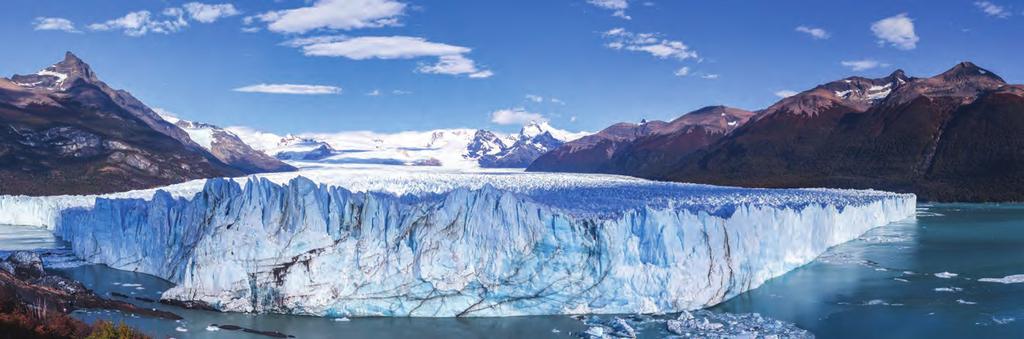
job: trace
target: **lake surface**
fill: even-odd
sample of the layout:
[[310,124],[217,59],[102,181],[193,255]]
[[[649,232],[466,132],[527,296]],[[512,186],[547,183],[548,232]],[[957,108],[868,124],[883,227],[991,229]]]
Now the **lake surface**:
[[[1024,283],[983,282],[981,278],[999,278],[1024,273],[1024,205],[922,205],[916,219],[874,229],[857,240],[835,247],[817,260],[713,308],[717,312],[754,313],[793,323],[823,338],[896,338],[919,337],[941,338],[990,337],[1024,338]],[[180,322],[146,318],[106,311],[79,311],[74,316],[90,322],[99,319],[123,321],[156,337],[201,338],[267,338],[242,332],[206,330],[210,324],[232,325],[293,335],[299,338],[378,338],[401,337],[434,338],[528,338],[567,337],[588,327],[580,321],[567,316],[449,319],[399,318],[367,318],[344,321],[310,317],[221,313],[189,310],[131,299],[137,304],[172,311],[187,318]],[[115,292],[130,296],[157,299],[171,284],[153,276],[116,270],[100,265],[85,265],[59,269],[60,273],[79,280],[103,296]],[[0,225],[0,250],[43,248],[58,249],[64,245],[43,230]],[[664,323],[649,322],[637,328],[642,337],[665,336]]]

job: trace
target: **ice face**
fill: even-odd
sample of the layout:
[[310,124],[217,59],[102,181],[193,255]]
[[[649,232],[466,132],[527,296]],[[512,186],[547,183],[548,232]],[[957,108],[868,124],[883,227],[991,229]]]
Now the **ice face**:
[[88,261],[160,276],[178,285],[164,294],[165,298],[203,301],[225,311],[293,313],[327,316],[487,316],[589,313],[660,313],[711,306],[806,263],[830,247],[856,237],[871,228],[915,215],[915,196],[872,191],[747,189],[653,182],[618,176],[517,173],[388,173],[332,170],[246,179],[217,179],[168,187],[173,193],[154,191],[99,197],[76,205],[59,201],[90,198],[77,197],[39,198],[33,202],[59,214],[35,217],[42,223],[53,221],[56,233],[70,244],[75,254]]

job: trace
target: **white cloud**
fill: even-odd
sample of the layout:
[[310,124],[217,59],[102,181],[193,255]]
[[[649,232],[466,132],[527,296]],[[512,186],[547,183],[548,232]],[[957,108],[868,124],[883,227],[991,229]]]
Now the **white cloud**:
[[988,1],[975,1],[974,4],[987,15],[999,18],[1007,18],[1013,14],[1004,8],[1004,7]]
[[522,125],[534,121],[539,122],[548,120],[544,116],[538,113],[529,112],[522,108],[511,108],[509,109],[503,109],[492,112],[491,117],[491,121],[494,123],[504,125]]
[[145,35],[149,33],[169,34],[179,31],[188,26],[188,22],[184,18],[184,11],[179,8],[167,8],[162,13],[163,18],[156,18],[151,12],[144,10],[129,13],[119,18],[114,19],[101,23],[89,24],[88,29],[96,31],[102,31],[121,30],[125,35],[136,37]]
[[898,49],[905,50],[913,50],[920,38],[916,35],[912,18],[908,18],[906,13],[902,13],[895,16],[885,18],[876,22],[871,25],[871,29],[876,37],[879,39],[879,44],[888,43]]
[[281,33],[303,33],[313,30],[322,29],[346,30],[399,25],[398,19],[404,12],[408,5],[394,0],[317,0],[311,6],[285,10],[266,12],[246,21],[251,22],[256,19],[267,23],[268,30]]
[[33,20],[34,30],[55,30],[73,33],[81,33],[75,27],[72,21],[64,18],[54,17],[38,17]]
[[191,2],[183,5],[184,9],[188,12],[189,16],[194,20],[203,23],[211,23],[216,21],[221,18],[239,15],[240,11],[235,8],[233,4],[228,3],[222,4],[207,4],[196,2]]
[[791,90],[780,90],[773,93],[780,98],[785,98],[798,94],[798,92]]
[[674,72],[674,75],[680,77],[684,77],[690,74],[690,68],[687,66],[685,66],[680,68]]
[[814,39],[827,39],[831,36],[828,32],[821,28],[812,27],[806,26],[798,26],[795,30],[799,32],[805,33],[809,35]]
[[288,42],[291,46],[300,47],[306,56],[319,56],[344,57],[356,60],[362,60],[375,58],[380,59],[409,59],[417,57],[455,55],[470,52],[469,48],[441,43],[430,42],[418,37],[398,36],[374,36],[350,38],[342,36],[324,36],[292,40]]
[[841,61],[841,65],[850,68],[854,71],[859,71],[871,69],[881,67],[887,67],[889,64],[879,62],[879,61],[871,59],[862,59],[864,60]]
[[571,116],[569,120],[571,121],[569,122],[576,122],[577,118],[577,116]]
[[692,50],[686,45],[680,41],[670,40],[661,38],[659,33],[634,33],[626,31],[624,28],[614,28],[602,34],[605,39],[609,41],[605,46],[612,49],[619,50],[625,50],[639,52],[646,52],[658,58],[665,59],[670,58],[680,60],[684,60],[698,57],[697,52]]
[[719,78],[719,74],[703,74],[705,75],[701,75],[701,78],[710,80],[714,80]]
[[549,98],[549,101],[552,103],[560,105],[565,105],[565,103],[563,100],[556,98]]
[[525,97],[528,100],[535,102],[540,103],[544,101],[544,99],[542,96],[531,94],[526,94]]
[[397,89],[392,91],[392,94],[397,95],[405,95],[412,94],[412,91],[400,90]]
[[454,54],[452,55],[444,55],[440,56],[438,62],[432,65],[422,65],[416,70],[422,73],[437,74],[460,75],[467,75],[471,78],[487,78],[493,76],[493,72],[486,70],[482,70],[478,69],[474,61],[465,57],[460,54]]
[[468,58],[463,54],[470,53],[470,48],[441,43],[431,42],[419,37],[399,36],[375,36],[350,38],[337,36],[318,36],[289,40],[285,45],[302,49],[303,53],[308,56],[344,57],[355,60],[378,59],[410,59],[424,57],[438,57],[437,62],[432,64],[423,64],[417,68],[417,72],[433,74],[465,75],[471,78],[487,78],[495,75],[492,71],[479,68],[473,60]]
[[233,89],[238,92],[256,93],[283,94],[313,95],[332,94],[339,94],[343,91],[340,87],[321,85],[284,84],[256,84]]
[[613,11],[613,16],[628,20],[631,20],[631,17],[624,12],[629,6],[628,0],[586,0],[589,4],[605,9]]
[[380,96],[381,94],[381,93],[378,88],[373,90],[374,91],[368,92],[364,95],[371,96]]

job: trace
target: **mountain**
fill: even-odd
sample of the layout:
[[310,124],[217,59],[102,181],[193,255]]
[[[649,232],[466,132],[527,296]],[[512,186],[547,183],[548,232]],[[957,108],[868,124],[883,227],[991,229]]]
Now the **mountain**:
[[187,133],[189,138],[204,148],[219,160],[228,165],[247,173],[283,172],[296,170],[296,168],[251,147],[233,133],[215,125],[191,121],[169,116],[161,115],[163,119],[173,124]]
[[925,78],[910,78],[899,70],[884,78],[872,79],[853,77],[825,84],[784,99],[762,111],[749,122],[713,144],[687,155],[659,159],[648,166],[652,171],[628,171],[624,173],[654,179],[756,187],[813,187],[868,188],[915,193],[924,201],[1024,201],[1024,90],[1024,86],[1008,84],[997,75],[970,62],[963,62],[938,75]]
[[20,194],[37,195],[101,193],[159,186],[199,178],[243,175],[247,172],[226,164],[192,140],[184,130],[164,120],[155,112],[126,91],[113,89],[99,79],[88,64],[69,52],[62,61],[33,74],[0,78],[0,194]]
[[427,131],[411,131],[395,133],[378,133],[366,131],[356,131],[333,133],[307,133],[283,136],[242,127],[231,127],[227,129],[255,148],[280,159],[304,166],[321,166],[331,164],[373,164],[419,166],[435,166],[456,169],[499,168],[524,168],[542,154],[586,134],[569,132],[555,128],[544,122],[532,122],[527,124],[517,134],[504,134],[482,129],[443,129]]
[[540,156],[527,170],[534,171],[622,173],[655,172],[659,165],[707,146],[748,122],[755,113],[725,106],[710,106],[685,114],[678,118],[669,122],[657,121],[644,121],[639,124],[623,123],[613,125],[595,134],[567,143],[553,151]]

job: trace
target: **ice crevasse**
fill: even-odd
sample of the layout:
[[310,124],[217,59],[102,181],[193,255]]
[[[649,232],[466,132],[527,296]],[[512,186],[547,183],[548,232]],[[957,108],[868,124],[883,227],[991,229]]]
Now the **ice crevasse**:
[[750,189],[658,182],[604,175],[525,174],[391,174],[349,172],[204,180],[156,190],[95,197],[0,197],[0,223],[25,223],[53,228],[56,234],[70,243],[74,254],[88,261],[159,276],[176,284],[163,298],[203,302],[223,311],[288,313],[327,316],[492,316],[589,313],[657,313],[696,309],[714,305],[810,261],[830,247],[855,238],[872,228],[915,215],[915,195],[870,191],[815,189]]

